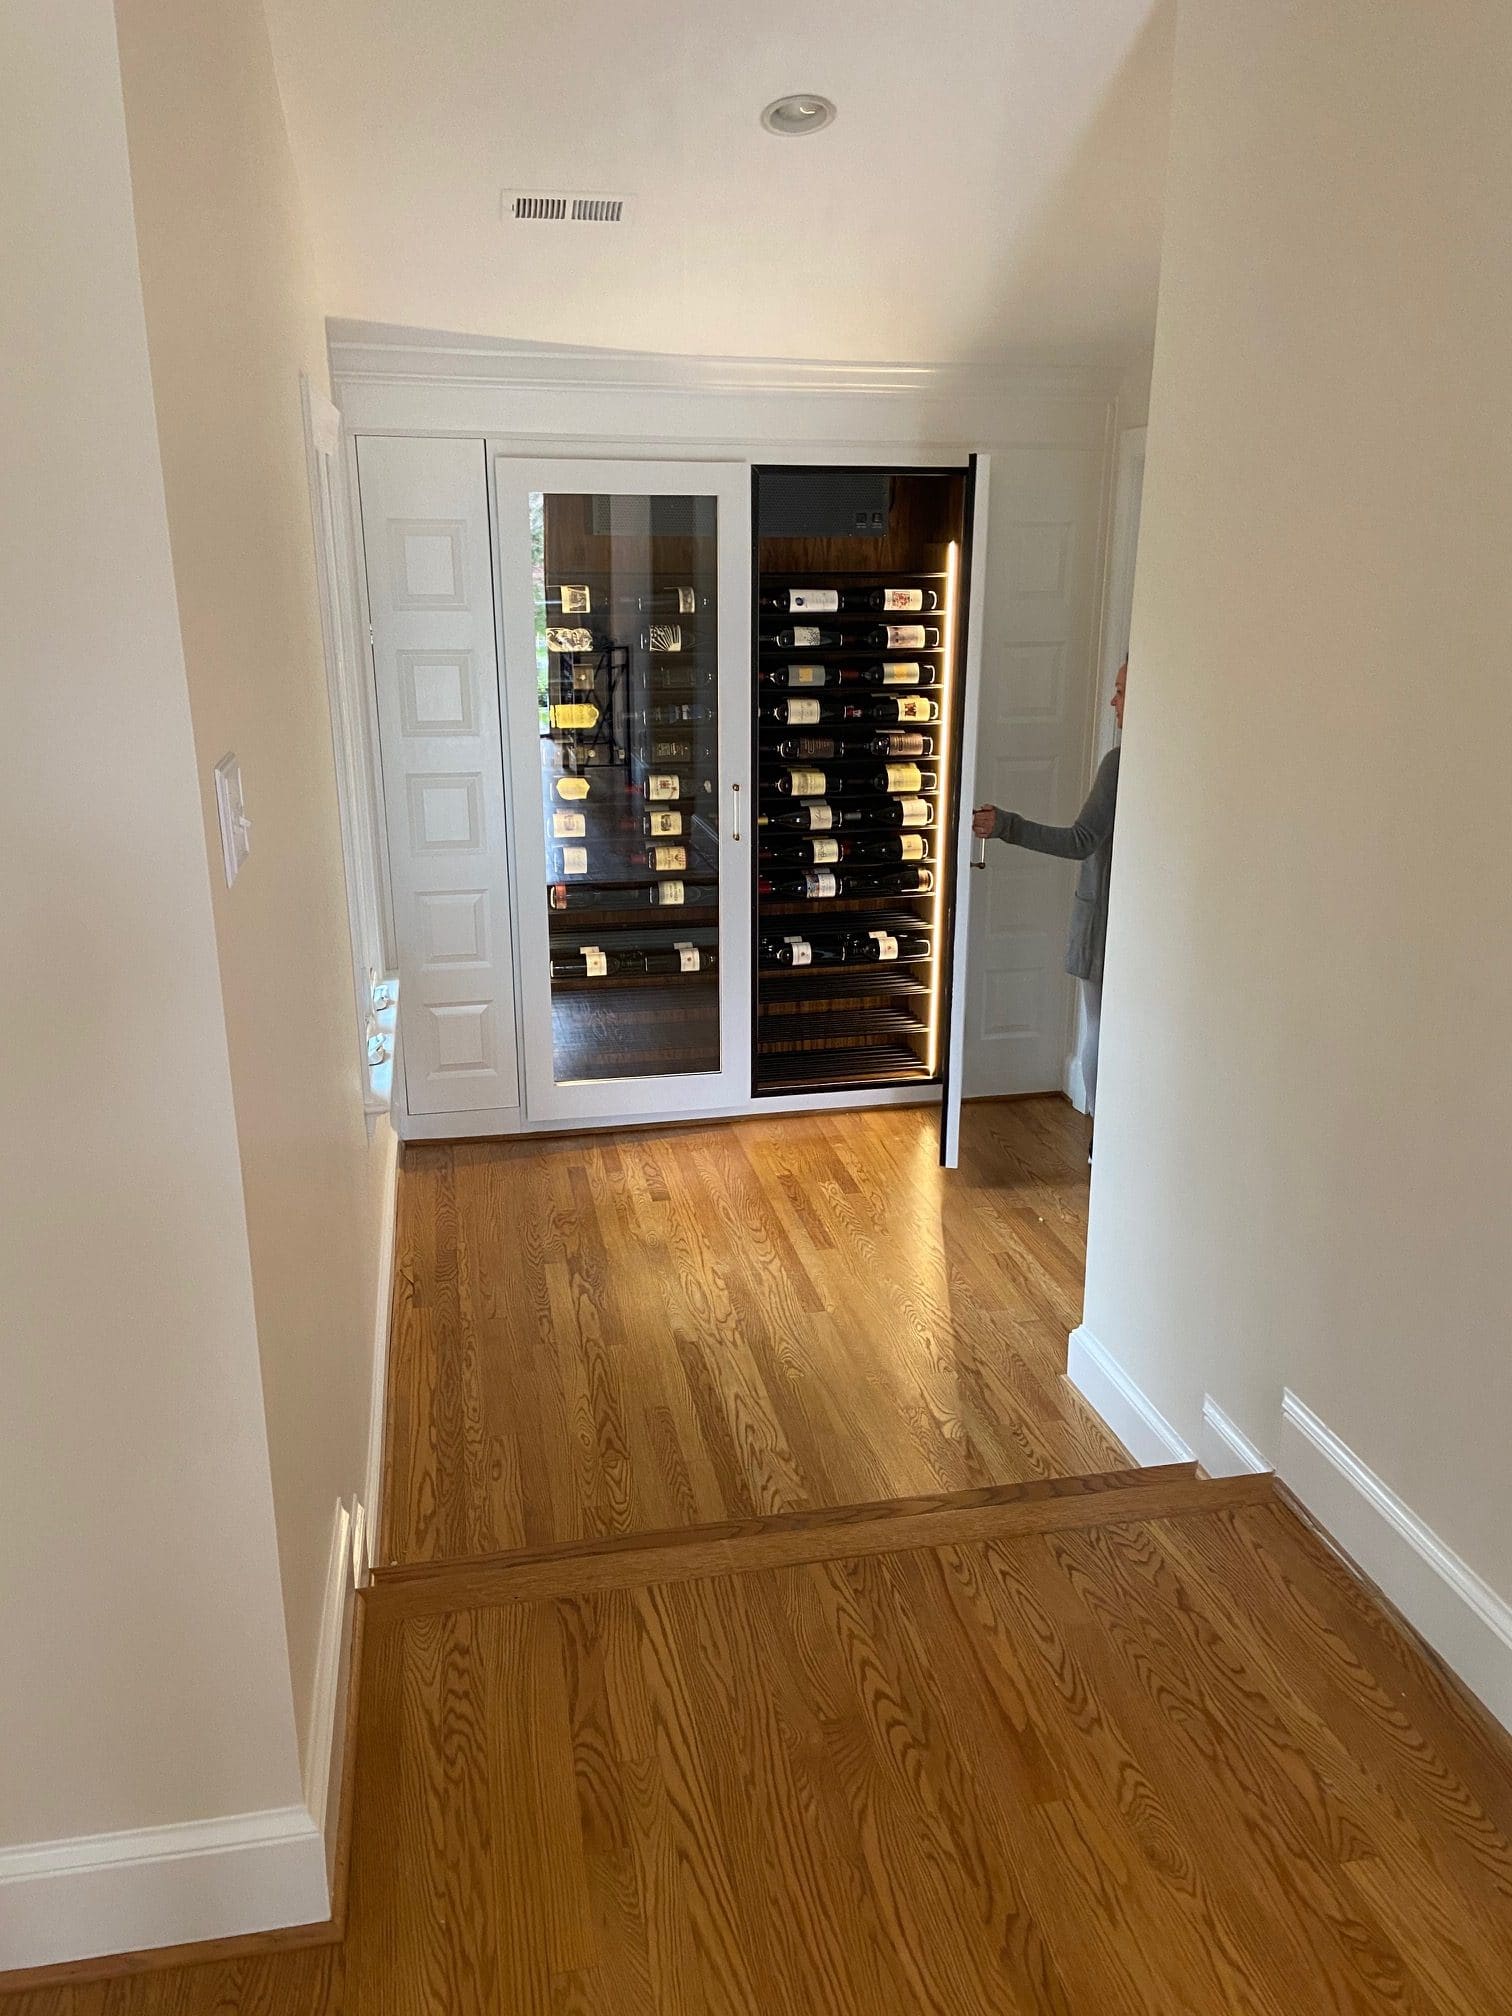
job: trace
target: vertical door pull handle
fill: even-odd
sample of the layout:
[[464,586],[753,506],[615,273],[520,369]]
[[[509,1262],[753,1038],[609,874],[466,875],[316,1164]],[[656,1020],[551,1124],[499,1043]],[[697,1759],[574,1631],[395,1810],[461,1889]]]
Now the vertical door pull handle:
[[740,811],[740,784],[736,781],[732,786],[733,803],[732,840],[737,843],[741,841]]

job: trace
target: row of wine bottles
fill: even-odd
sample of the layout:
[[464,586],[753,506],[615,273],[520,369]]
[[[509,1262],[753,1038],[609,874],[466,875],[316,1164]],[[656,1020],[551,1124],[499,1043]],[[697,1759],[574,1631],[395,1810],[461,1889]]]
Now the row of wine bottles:
[[708,611],[712,606],[712,597],[690,585],[672,585],[634,593],[593,588],[590,583],[563,583],[547,588],[543,598],[545,609],[565,615],[580,616],[611,609],[632,610],[646,614],[693,615]]
[[930,723],[939,720],[939,704],[926,694],[883,694],[872,698],[847,700],[788,695],[760,702],[758,711],[761,721],[782,725],[807,726],[845,722],[908,723]]
[[762,787],[781,796],[822,799],[886,795],[906,799],[937,790],[938,771],[923,769],[916,761],[900,761],[846,771],[808,766],[785,767],[762,777]]
[[[685,874],[689,866],[689,848],[682,840],[656,840],[643,847],[616,847],[611,844],[595,844],[592,857],[592,868],[601,878],[616,879],[635,869],[646,869],[660,875]],[[581,878],[590,874],[590,852],[585,839],[567,841],[556,849],[558,860],[556,879]]]
[[758,892],[785,900],[803,901],[886,895],[902,896],[928,894],[934,889],[934,871],[924,866],[904,865],[892,868],[840,872],[830,868],[759,873]]
[[873,930],[852,933],[762,934],[758,945],[764,965],[790,968],[820,965],[841,965],[920,960],[930,957],[930,941],[922,932]]
[[821,649],[846,649],[864,645],[883,650],[938,650],[941,645],[941,631],[937,625],[909,624],[867,625],[847,632],[815,625],[792,625],[761,634],[760,641],[764,648],[783,650]]
[[839,665],[816,662],[769,664],[760,668],[757,683],[789,689],[814,689],[851,686],[928,688],[936,683],[937,671],[933,664],[914,659],[900,659],[857,665]]
[[658,807],[638,816],[608,812],[594,808],[591,830],[588,813],[574,807],[552,809],[550,827],[551,837],[558,841],[586,838],[591,831],[595,838],[617,835],[634,835],[654,840],[678,839],[685,831],[685,816],[677,807]]
[[905,862],[923,863],[929,860],[929,841],[924,831],[883,833],[863,839],[837,837],[830,835],[792,836],[763,841],[759,849],[759,862],[786,867],[829,866],[844,861],[859,865]]
[[548,886],[549,909],[559,912],[577,909],[612,910],[643,908],[676,908],[712,905],[717,901],[717,888],[689,883],[681,878],[670,878],[652,884],[610,889],[560,882]]
[[759,598],[759,606],[764,612],[821,614],[861,612],[933,612],[939,608],[939,596],[934,588],[909,586],[872,586],[847,589],[794,587],[763,593]]
[[866,733],[856,736],[813,734],[784,735],[770,744],[763,753],[786,761],[819,759],[854,760],[870,756],[895,758],[931,756],[934,752],[933,736],[917,731],[894,731],[877,734]]
[[759,814],[758,827],[775,832],[824,832],[870,828],[909,830],[925,828],[933,824],[933,810],[927,798],[915,796],[858,799],[843,805],[823,800],[807,800],[799,804],[775,806]]
[[661,976],[717,972],[718,960],[716,948],[681,944],[665,947],[630,949],[582,945],[573,950],[554,947],[550,962],[551,978],[596,978],[638,976]]

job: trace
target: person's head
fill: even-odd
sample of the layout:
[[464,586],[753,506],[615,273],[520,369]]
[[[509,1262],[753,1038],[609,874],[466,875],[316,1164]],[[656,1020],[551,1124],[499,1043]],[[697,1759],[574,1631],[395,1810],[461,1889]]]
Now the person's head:
[[1111,704],[1119,729],[1123,728],[1126,684],[1128,666],[1128,657],[1126,653],[1117,673]]

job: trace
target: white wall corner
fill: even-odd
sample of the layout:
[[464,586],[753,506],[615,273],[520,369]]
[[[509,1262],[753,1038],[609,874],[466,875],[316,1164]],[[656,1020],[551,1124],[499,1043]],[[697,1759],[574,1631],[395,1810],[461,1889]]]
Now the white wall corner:
[[396,1255],[399,1145],[399,1134],[391,1126],[384,1145],[385,1162],[382,1183],[380,1244],[377,1259],[368,1446],[363,1506],[367,1571],[378,1565],[376,1557],[381,1523],[388,1370]]
[[1194,1451],[1103,1345],[1085,1326],[1079,1326],[1069,1337],[1066,1378],[1101,1417],[1137,1463],[1142,1466],[1194,1461]]
[[1370,1578],[1463,1682],[1507,1728],[1512,1728],[1512,1605],[1462,1559],[1289,1388],[1284,1391],[1277,1474],[1353,1563]]
[[1211,1478],[1270,1472],[1274,1467],[1209,1395],[1204,1395],[1202,1425],[1199,1439],[1198,1458],[1204,1472]]
[[330,1914],[325,1844],[307,1808],[300,1805],[121,1832],[49,1841],[0,1851],[0,1972],[323,1922]]

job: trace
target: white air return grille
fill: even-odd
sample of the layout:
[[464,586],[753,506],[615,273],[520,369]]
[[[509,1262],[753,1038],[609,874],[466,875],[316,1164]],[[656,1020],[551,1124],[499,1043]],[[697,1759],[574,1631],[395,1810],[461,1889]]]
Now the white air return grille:
[[605,194],[539,191],[505,190],[501,210],[506,221],[519,222],[617,224],[630,221],[631,198]]

